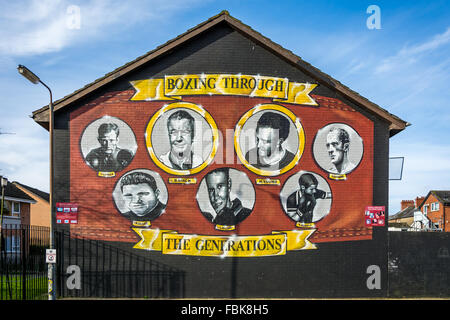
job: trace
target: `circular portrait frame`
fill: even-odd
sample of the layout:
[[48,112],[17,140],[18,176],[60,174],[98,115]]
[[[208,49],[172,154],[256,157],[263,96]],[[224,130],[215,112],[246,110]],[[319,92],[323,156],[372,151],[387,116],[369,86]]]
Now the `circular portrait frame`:
[[[295,222],[296,222],[288,213],[288,204],[287,204],[289,197],[295,194],[300,189],[299,182],[299,178],[304,174],[311,174],[317,179],[318,183],[316,188],[326,193],[322,199],[326,201],[317,205],[314,209],[312,219],[313,224],[323,219],[330,214],[333,203],[333,193],[331,187],[328,182],[326,178],[316,172],[304,170],[300,170],[287,178],[282,187],[280,191],[280,202],[282,209],[288,218]],[[328,211],[324,213],[318,213],[315,211],[324,211]],[[315,215],[318,218],[314,219]]]
[[[126,168],[133,160],[137,152],[138,146],[135,133],[131,127],[123,119],[113,116],[105,115],[88,123],[83,130],[79,139],[79,147],[80,153],[86,165],[93,170],[99,173],[99,176],[108,177],[116,176],[107,174],[101,175],[100,173],[120,172],[126,169]],[[89,156],[90,152],[102,147],[88,147],[86,144],[92,145],[92,142],[86,142],[91,136],[93,141],[95,135],[96,144],[99,145],[98,139],[98,128],[105,123],[113,123],[117,125],[119,130],[119,136],[115,137],[120,141],[117,146],[119,149],[119,144],[121,150],[125,150],[131,152],[132,156],[128,164],[119,170],[99,170],[93,167],[86,158]],[[126,135],[126,139],[121,139],[124,135]],[[131,141],[126,141],[132,138]]]
[[120,183],[124,177],[134,173],[143,173],[152,176],[155,181],[158,191],[159,189],[158,200],[164,207],[161,214],[157,218],[164,213],[168,203],[169,199],[169,194],[168,189],[163,179],[158,172],[149,169],[143,168],[138,168],[140,169],[135,169],[125,172],[115,183],[112,193],[111,192],[112,199],[117,211],[124,217],[131,220],[133,220],[125,216],[128,209],[126,208],[125,201],[123,198],[122,192],[120,190]]
[[216,229],[219,230],[226,231],[235,230],[234,225],[221,225],[220,223],[216,223],[211,220],[216,214],[209,195],[206,179],[209,174],[223,170],[228,170],[228,177],[231,181],[231,187],[228,191],[228,196],[232,203],[237,199],[244,210],[247,210],[247,214],[243,220],[238,222],[239,224],[250,216],[254,209],[256,202],[256,191],[254,186],[247,174],[245,172],[232,167],[220,167],[212,170],[205,174],[205,175],[200,182],[196,194],[196,201],[200,212],[205,219],[212,224],[216,224]]
[[[219,145],[219,135],[217,126],[211,115],[201,106],[190,102],[176,102],[165,105],[152,116],[146,128],[145,134],[145,138],[147,149],[152,160],[157,166],[167,173],[175,175],[192,175],[198,173],[207,167],[213,160],[217,152]],[[178,170],[170,167],[163,163],[156,154],[152,141],[152,134],[154,126],[160,117],[165,113],[174,109],[187,109],[196,113],[204,119],[209,126],[212,132],[212,147],[211,151],[207,157],[199,166],[186,170]]]
[[[298,163],[302,156],[305,146],[306,139],[303,127],[298,117],[290,110],[283,106],[275,104],[259,104],[248,111],[242,116],[236,125],[234,137],[234,145],[237,156],[243,165],[252,172],[262,176],[277,176],[285,173],[293,168]],[[296,136],[298,139],[298,148],[297,148],[293,159],[289,164],[278,170],[266,170],[258,168],[250,164],[246,159],[244,154],[241,149],[239,141],[242,130],[245,124],[251,117],[260,112],[267,111],[270,110],[277,111],[288,117],[296,129]]]
[[[318,130],[314,138],[312,145],[312,152],[313,158],[317,165],[324,171],[330,174],[336,174],[347,175],[357,169],[364,157],[364,142],[362,138],[354,128],[348,124],[340,122],[333,122],[327,124]],[[351,169],[338,172],[337,169],[332,169],[333,165],[329,157],[326,145],[327,133],[333,127],[340,129],[345,129],[349,136],[350,144],[348,154],[348,159],[351,164]],[[355,145],[355,139],[356,141],[356,148]]]

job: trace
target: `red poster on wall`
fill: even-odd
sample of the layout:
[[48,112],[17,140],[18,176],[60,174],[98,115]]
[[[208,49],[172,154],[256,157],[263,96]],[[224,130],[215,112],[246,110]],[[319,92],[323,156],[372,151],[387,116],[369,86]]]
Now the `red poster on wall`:
[[74,203],[56,203],[56,223],[59,224],[77,224],[78,222],[78,204]]
[[385,224],[385,206],[367,206],[365,210],[365,225],[368,226],[384,226]]

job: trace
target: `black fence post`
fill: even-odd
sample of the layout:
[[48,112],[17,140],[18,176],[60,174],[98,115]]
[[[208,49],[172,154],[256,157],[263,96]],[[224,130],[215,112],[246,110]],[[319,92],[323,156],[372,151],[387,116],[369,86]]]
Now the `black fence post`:
[[21,240],[22,264],[21,263],[22,271],[22,300],[26,300],[27,298],[27,267],[26,260],[27,262],[26,242],[26,231],[25,226],[22,225],[21,228],[22,233],[21,238],[22,242]]
[[63,267],[63,259],[64,261],[63,250],[61,244],[61,239],[62,239],[60,231],[56,231],[58,232],[55,232],[55,247],[57,251],[57,262],[55,270],[55,288],[56,292],[55,293],[56,297],[61,297],[63,292],[62,283],[63,271],[62,273]]

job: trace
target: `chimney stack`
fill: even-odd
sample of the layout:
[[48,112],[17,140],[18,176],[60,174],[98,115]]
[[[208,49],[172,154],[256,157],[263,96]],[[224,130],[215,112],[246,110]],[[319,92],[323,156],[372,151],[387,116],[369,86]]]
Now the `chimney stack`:
[[424,201],[425,197],[416,197],[415,202],[415,208],[418,208],[420,204]]
[[403,210],[408,207],[414,207],[414,200],[402,200],[401,203],[401,210]]

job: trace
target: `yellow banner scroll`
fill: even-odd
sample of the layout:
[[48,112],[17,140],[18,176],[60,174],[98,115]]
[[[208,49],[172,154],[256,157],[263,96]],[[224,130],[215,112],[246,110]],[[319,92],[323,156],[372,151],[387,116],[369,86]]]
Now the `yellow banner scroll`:
[[133,81],[130,82],[137,91],[130,100],[135,101],[151,101],[180,100],[182,96],[188,95],[235,95],[266,98],[270,98],[274,101],[279,102],[317,106],[318,105],[313,98],[309,95],[318,84],[301,83],[291,82],[285,78],[249,75],[211,74],[203,74],[199,75],[169,75],[164,77],[164,79],[149,79]]
[[316,229],[304,230],[278,231],[274,231],[269,235],[262,235],[240,236],[236,235],[228,236],[197,235],[189,234],[178,234],[176,231],[145,228],[132,228],[142,239],[133,247],[137,249],[160,251],[164,254],[180,255],[201,256],[238,257],[255,257],[281,255],[285,255],[287,251],[297,250],[316,249],[316,245],[307,240]]

